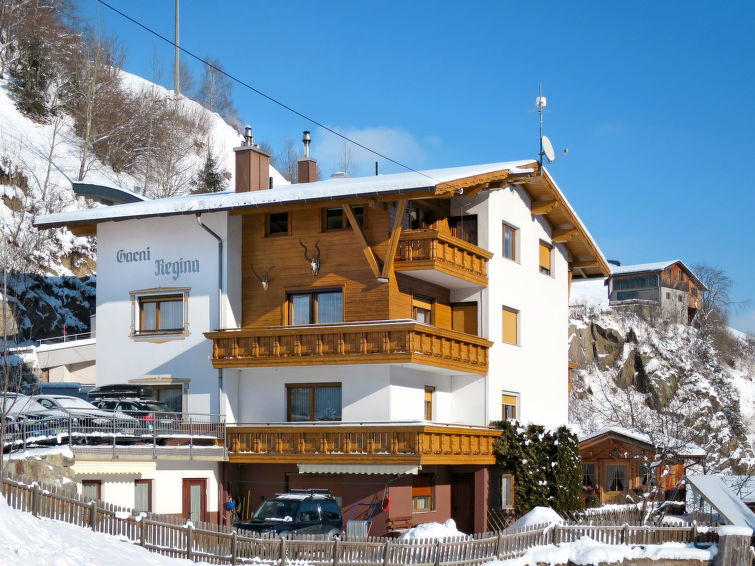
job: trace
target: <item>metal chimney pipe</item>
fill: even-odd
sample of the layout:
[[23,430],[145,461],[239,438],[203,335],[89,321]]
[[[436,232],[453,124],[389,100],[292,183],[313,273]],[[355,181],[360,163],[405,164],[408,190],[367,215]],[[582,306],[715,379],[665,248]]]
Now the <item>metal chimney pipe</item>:
[[311,138],[310,131],[304,131],[303,134],[303,141],[304,145],[305,159],[309,159],[310,155],[310,146]]
[[251,126],[247,125],[245,126],[244,141],[244,145],[247,146],[253,146],[254,139]]

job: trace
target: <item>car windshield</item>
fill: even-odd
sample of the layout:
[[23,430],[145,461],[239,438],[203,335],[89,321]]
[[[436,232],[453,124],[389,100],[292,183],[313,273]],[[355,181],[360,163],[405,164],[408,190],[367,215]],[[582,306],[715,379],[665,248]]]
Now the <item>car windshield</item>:
[[90,409],[88,410],[97,409],[93,405],[83,400],[78,398],[68,397],[56,397],[55,401],[61,406],[68,409]]
[[15,398],[6,398],[4,405],[4,412],[11,414],[15,414],[27,412],[36,412],[47,411],[47,409],[36,401],[28,397],[23,396],[19,396]]
[[161,403],[151,402],[145,402],[144,404],[147,409],[151,411],[157,411],[168,412],[169,408],[165,405]]
[[254,515],[254,519],[259,520],[288,521],[292,521],[296,514],[300,502],[296,500],[280,501],[282,500],[268,500],[261,505]]

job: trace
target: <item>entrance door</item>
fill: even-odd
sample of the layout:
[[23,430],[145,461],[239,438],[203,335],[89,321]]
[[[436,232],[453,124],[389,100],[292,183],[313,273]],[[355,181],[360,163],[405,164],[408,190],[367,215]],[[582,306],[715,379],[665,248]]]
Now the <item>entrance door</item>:
[[182,516],[186,519],[188,519],[195,523],[206,520],[206,479],[184,479],[182,490]]
[[474,474],[453,474],[451,477],[451,503],[452,517],[456,523],[458,529],[463,532],[470,534],[474,532],[474,503],[475,499],[474,486]]

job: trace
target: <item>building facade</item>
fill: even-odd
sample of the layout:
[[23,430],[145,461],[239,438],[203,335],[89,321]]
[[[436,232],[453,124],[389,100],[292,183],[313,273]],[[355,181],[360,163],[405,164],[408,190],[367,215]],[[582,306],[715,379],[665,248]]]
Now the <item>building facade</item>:
[[249,142],[236,150],[236,192],[175,198],[52,215],[37,219],[37,227],[68,226],[75,234],[98,236],[97,383],[151,383],[160,397],[184,412],[219,414],[227,421],[228,461],[216,471],[218,495],[204,501],[224,501],[229,494],[241,503],[242,517],[274,493],[297,487],[328,487],[342,503],[345,516],[374,509],[372,535],[422,522],[455,518],[462,531],[484,531],[488,502],[500,500],[500,486],[491,485],[487,467],[494,463],[492,421],[510,418],[553,426],[567,421],[568,366],[567,351],[568,292],[571,278],[609,274],[604,257],[548,173],[531,160],[401,174],[314,181],[314,159],[300,160],[300,185],[273,186],[268,176],[269,156]]

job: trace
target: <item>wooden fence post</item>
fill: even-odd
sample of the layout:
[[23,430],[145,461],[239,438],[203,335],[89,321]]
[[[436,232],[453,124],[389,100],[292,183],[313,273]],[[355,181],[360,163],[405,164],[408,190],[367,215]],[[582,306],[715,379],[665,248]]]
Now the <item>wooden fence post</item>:
[[691,528],[691,541],[689,542],[694,542],[692,543],[698,542],[698,534],[699,536],[697,525],[697,521],[693,521]]
[[441,542],[438,538],[438,540],[436,540],[436,549],[435,566],[440,566],[441,562]]
[[556,545],[560,544],[561,533],[560,532],[559,525],[554,523],[553,527],[552,532],[552,542],[555,546]]
[[146,541],[146,517],[142,516],[140,523],[140,546],[145,547]]
[[233,529],[231,539],[231,564],[235,566],[237,559],[238,555],[237,542],[238,544],[237,537],[237,531]]
[[496,549],[496,555],[499,560],[503,560],[503,552],[502,545],[503,541],[502,537],[502,533],[500,530],[498,533]]
[[338,537],[334,537],[333,542],[333,566],[338,566],[338,555],[339,547],[338,543],[339,541]]
[[390,544],[390,540],[386,539],[384,546],[384,558],[383,562],[384,566],[388,566],[389,564]]
[[40,496],[40,490],[39,486],[35,484],[32,490],[32,515],[37,518],[39,514]]
[[193,560],[193,527],[190,523],[187,526],[187,544],[186,555],[188,560]]
[[98,513],[97,504],[96,500],[93,499],[90,503],[90,514],[89,518],[90,528],[94,531],[96,531],[97,521],[97,517]]
[[279,560],[280,566],[285,566],[285,558],[286,552],[285,537],[281,536],[280,551]]
[[718,527],[719,542],[718,545],[718,551],[713,562],[714,566],[749,566],[751,557],[750,546],[750,542],[753,530],[747,527],[725,525],[727,526]]
[[629,523],[624,523],[622,531],[622,544],[630,544],[630,528],[628,524]]

